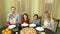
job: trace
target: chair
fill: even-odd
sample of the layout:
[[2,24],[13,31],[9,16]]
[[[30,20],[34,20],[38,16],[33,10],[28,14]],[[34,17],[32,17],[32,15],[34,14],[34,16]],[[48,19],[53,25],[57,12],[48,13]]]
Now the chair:
[[56,24],[55,27],[55,33],[56,33],[58,28],[60,19],[55,19],[53,18]]
[[37,18],[40,20],[40,25],[41,27],[42,17],[41,16]]

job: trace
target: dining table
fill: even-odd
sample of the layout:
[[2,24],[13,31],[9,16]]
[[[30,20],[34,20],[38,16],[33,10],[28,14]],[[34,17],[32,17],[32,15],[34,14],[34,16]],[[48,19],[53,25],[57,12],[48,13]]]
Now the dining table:
[[[36,29],[34,30],[38,33],[36,34],[41,34],[41,32],[45,32],[45,34],[56,34],[51,30],[46,28],[45,27],[43,31],[38,31],[37,32],[36,27],[31,27],[34,29]],[[19,34],[20,34],[20,31],[25,28],[31,28],[29,27],[21,27],[20,29],[17,27],[16,27],[12,29],[11,28],[12,34],[16,34],[17,31],[18,33]],[[2,34],[2,30],[6,29],[8,26],[4,26],[0,28],[0,34]]]
[[[53,31],[47,28],[43,28],[45,29],[42,31],[37,31],[34,27],[33,29],[35,29],[35,32],[36,30],[37,34],[41,34],[43,32],[46,34],[55,34]],[[29,27],[24,27],[26,28],[31,28]],[[24,28],[23,27],[23,29],[24,29]],[[28,29],[28,30],[29,30],[30,29]],[[22,33],[23,33],[23,32],[22,31]]]

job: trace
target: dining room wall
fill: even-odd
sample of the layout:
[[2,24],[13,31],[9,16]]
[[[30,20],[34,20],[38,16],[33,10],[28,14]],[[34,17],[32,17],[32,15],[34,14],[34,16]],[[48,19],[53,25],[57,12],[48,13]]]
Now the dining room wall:
[[[17,3],[16,3],[16,0],[0,0],[0,26],[3,26],[6,25],[7,15],[8,15],[8,13],[10,12],[10,8],[12,6],[18,7],[16,6]],[[16,9],[17,9],[17,8]],[[17,10],[16,10],[17,11]]]
[[[58,19],[60,19],[60,0],[58,0],[56,12],[57,16],[55,17]],[[59,23],[59,28],[60,26],[60,21]]]
[[3,26],[5,25],[5,7],[4,0],[0,0],[0,26],[4,25]]
[[30,17],[31,21],[33,19],[33,15],[35,14],[39,14],[37,15],[42,16],[42,10],[43,12],[42,8],[43,10],[43,4],[42,0],[31,0],[31,13],[30,11],[31,16],[30,14],[31,18]]
[[[22,3],[24,3],[20,1],[20,3],[18,3],[18,0],[0,0],[0,22],[1,24],[5,24],[7,16],[10,11],[10,7],[13,6],[17,7],[16,8],[16,11],[20,14],[24,12],[21,10],[22,8]],[[34,13],[35,14],[39,14],[37,15],[42,16],[44,10],[43,9],[44,5],[44,1],[42,0],[27,0],[29,1],[26,0],[27,5],[26,3],[25,7],[26,6],[25,8],[27,9],[25,10],[29,15],[30,20],[34,19],[33,18]],[[52,12],[54,16],[52,17],[59,19],[60,19],[60,0],[56,1],[58,2],[55,2],[54,7],[55,7],[53,12]],[[60,28],[60,23],[59,26]],[[20,5],[20,8],[19,7]],[[2,18],[3,18],[3,19],[2,20]]]
[[[5,2],[5,11],[6,11],[6,18],[9,12],[10,13],[10,8],[11,6],[15,6],[16,7],[16,0],[5,0],[4,2]],[[16,8],[17,9],[17,8]],[[17,11],[17,10],[16,11]]]

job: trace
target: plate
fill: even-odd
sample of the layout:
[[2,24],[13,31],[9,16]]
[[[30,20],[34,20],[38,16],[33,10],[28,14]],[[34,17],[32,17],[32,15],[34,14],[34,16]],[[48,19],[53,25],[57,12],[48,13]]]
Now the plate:
[[10,25],[9,24],[8,29],[12,29],[16,27],[16,25]]
[[36,30],[39,31],[43,31],[45,29],[41,27],[37,27]]
[[21,24],[21,26],[28,26],[28,24],[24,23],[25,24]]
[[36,24],[30,24],[29,27],[36,27]]

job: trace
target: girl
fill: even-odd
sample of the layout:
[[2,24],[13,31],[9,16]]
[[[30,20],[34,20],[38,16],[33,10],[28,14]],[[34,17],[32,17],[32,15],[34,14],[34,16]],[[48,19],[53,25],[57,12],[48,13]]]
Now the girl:
[[29,24],[28,14],[24,13],[26,14],[23,14],[22,24],[23,23]]

